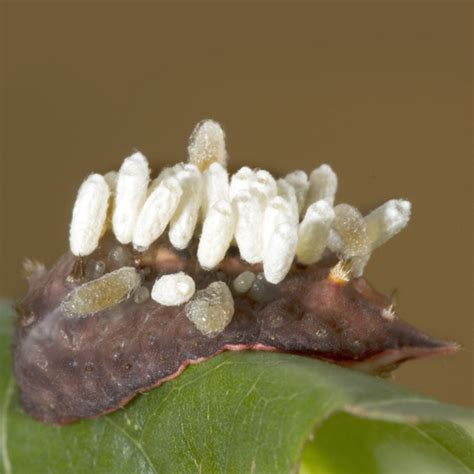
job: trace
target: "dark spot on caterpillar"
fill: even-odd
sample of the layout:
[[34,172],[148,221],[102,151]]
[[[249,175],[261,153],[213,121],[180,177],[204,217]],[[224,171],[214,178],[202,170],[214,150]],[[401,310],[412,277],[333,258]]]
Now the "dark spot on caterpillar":
[[[29,414],[44,422],[62,424],[107,413],[122,406],[138,393],[148,390],[175,376],[192,360],[209,358],[224,350],[256,350],[279,351],[309,356],[375,373],[384,373],[406,360],[428,355],[456,351],[456,344],[437,341],[415,329],[390,312],[391,317],[382,314],[392,303],[391,299],[377,292],[361,277],[337,284],[327,276],[337,260],[329,254],[317,264],[306,266],[295,264],[281,284],[273,285],[261,278],[261,264],[248,265],[232,250],[215,271],[206,272],[196,263],[196,241],[192,242],[186,252],[175,251],[164,236],[144,253],[134,257],[130,246],[121,246],[111,234],[106,234],[95,252],[84,258],[80,265],[85,271],[79,281],[68,278],[77,268],[77,259],[68,251],[50,271],[32,275],[28,294],[19,306],[14,355],[14,367],[23,405]],[[244,293],[233,292],[235,311],[231,323],[221,332],[211,337],[202,334],[186,316],[184,306],[162,306],[147,296],[156,277],[181,270],[192,276],[198,291],[219,280],[224,281],[232,289],[232,281],[245,270],[257,274],[251,289]],[[96,289],[93,277],[105,271],[104,277],[119,269],[134,273],[134,264],[143,272],[132,281],[126,271],[118,282],[105,280]],[[77,288],[86,289],[91,300],[75,302],[77,311],[93,308],[93,312],[72,314],[67,303]]]
[[92,363],[88,363],[85,365],[84,372],[89,373],[91,373],[94,369],[94,367]]
[[76,360],[72,359],[70,360],[69,360],[67,364],[69,367],[70,368],[74,369],[78,367],[78,362]]

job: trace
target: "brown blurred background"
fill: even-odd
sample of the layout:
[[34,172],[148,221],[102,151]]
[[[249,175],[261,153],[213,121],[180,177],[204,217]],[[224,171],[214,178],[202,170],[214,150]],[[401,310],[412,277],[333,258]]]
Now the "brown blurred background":
[[331,164],[340,177],[338,201],[346,201],[366,211],[392,197],[408,197],[415,207],[410,227],[376,252],[365,274],[379,290],[389,293],[398,287],[400,314],[413,324],[438,337],[459,341],[464,347],[458,355],[409,363],[396,373],[396,381],[442,399],[473,405],[472,190],[472,3],[389,2],[281,3],[262,2],[258,4],[203,2],[166,4],[140,1],[26,2],[18,0],[1,4],[0,36],[2,85],[1,124],[1,297],[20,297],[27,287],[20,275],[24,255],[52,264],[67,247],[68,223],[77,188],[88,172],[116,169],[135,146],[146,154],[155,169],[185,158],[187,138],[197,120],[210,117],[220,121],[226,129],[232,169],[244,164],[284,173],[300,167],[308,171],[325,161]]

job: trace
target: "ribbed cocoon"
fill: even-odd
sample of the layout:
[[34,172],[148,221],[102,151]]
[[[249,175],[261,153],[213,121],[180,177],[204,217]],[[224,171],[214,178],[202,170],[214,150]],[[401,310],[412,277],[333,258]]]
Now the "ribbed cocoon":
[[263,263],[264,273],[266,280],[271,283],[276,284],[282,281],[288,273],[294,259],[297,243],[297,228],[295,223],[282,223],[276,227],[270,238],[267,250],[264,255]]
[[197,253],[197,257],[200,264],[204,269],[211,269],[217,266],[219,262],[223,260],[233,238],[235,222],[234,217],[233,208],[230,202],[224,199],[216,202],[209,210],[203,224],[201,236],[198,247]]
[[134,234],[136,221],[146,198],[150,172],[147,160],[141,153],[137,152],[125,159],[119,171],[117,180],[115,200],[115,207],[112,222],[115,235],[120,243],[127,244],[131,242]]
[[298,236],[298,243],[296,253],[298,261],[307,265],[317,262],[321,257],[326,247],[329,234],[335,215],[332,207],[324,200],[319,200],[309,206],[303,220],[299,225]]
[[306,200],[306,209],[313,203],[323,199],[327,201],[331,206],[333,206],[338,183],[337,176],[329,165],[323,164],[311,172],[309,179],[309,187]]
[[269,248],[271,237],[277,226],[288,223],[289,224],[296,223],[293,216],[293,210],[291,204],[284,198],[279,195],[272,199],[266,208],[263,221],[262,244],[264,254]]
[[238,195],[244,192],[250,192],[252,186],[256,179],[255,172],[248,167],[241,167],[231,178],[230,183],[229,194],[230,200],[234,200]]
[[275,196],[277,192],[277,188],[276,181],[268,171],[264,170],[259,170],[255,172],[255,179],[252,183],[251,188],[256,194],[263,208],[264,208],[269,201]]
[[309,182],[307,174],[301,170],[296,170],[286,175],[284,179],[287,183],[291,185],[294,190],[298,208],[298,215],[300,215],[303,211],[309,187]]
[[170,220],[177,208],[182,193],[182,189],[177,180],[173,176],[163,179],[148,197],[141,210],[137,220],[133,235],[133,246],[138,250],[142,251],[147,249],[164,231]]
[[211,164],[207,170],[205,170],[202,176],[203,181],[202,192],[201,219],[204,220],[210,208],[217,202],[221,200],[229,200],[229,178],[227,170],[219,163],[216,162]]
[[239,248],[241,258],[251,264],[261,262],[262,260],[262,230],[264,213],[260,202],[256,194],[249,192],[242,192],[236,195],[232,202],[235,218],[235,239]]
[[364,218],[366,223],[368,236],[372,250],[378,247],[398,233],[408,224],[411,214],[411,205],[409,201],[400,199],[393,199],[388,201],[371,212]]
[[202,193],[202,181],[201,174],[195,165],[186,165],[185,169],[176,173],[175,177],[179,184],[182,190],[181,198],[170,222],[169,237],[170,241],[175,248],[182,250],[186,248],[193,236],[197,222],[201,205]]
[[294,187],[288,183],[285,179],[277,179],[277,195],[282,198],[289,204],[290,210],[291,215],[296,222],[299,220],[299,210],[298,203]]
[[86,256],[93,252],[97,247],[106,220],[109,196],[110,194],[109,186],[103,176],[98,174],[92,174],[83,182],[80,188],[74,205],[70,227],[70,247],[73,254],[77,256]]

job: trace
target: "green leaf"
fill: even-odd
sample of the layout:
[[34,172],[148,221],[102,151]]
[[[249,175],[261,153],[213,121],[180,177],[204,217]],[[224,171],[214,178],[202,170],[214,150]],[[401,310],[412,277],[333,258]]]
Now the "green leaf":
[[470,410],[437,402],[379,379],[312,359],[276,353],[225,353],[202,364],[190,367],[177,379],[138,397],[125,408],[109,415],[63,427],[48,426],[31,419],[20,406],[12,372],[10,351],[12,310],[5,303],[0,308],[0,471],[7,473],[184,473],[283,473],[292,472],[328,474],[339,473],[474,473],[473,447],[474,417]]

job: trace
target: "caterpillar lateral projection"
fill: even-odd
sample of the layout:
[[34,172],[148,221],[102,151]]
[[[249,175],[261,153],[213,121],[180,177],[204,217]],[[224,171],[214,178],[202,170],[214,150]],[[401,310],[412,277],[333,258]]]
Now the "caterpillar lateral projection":
[[374,373],[389,371],[403,361],[427,355],[454,352],[458,345],[434,340],[398,318],[391,299],[375,291],[361,275],[373,251],[403,229],[409,221],[411,206],[407,200],[393,199],[364,216],[354,207],[345,203],[335,204],[337,176],[327,163],[308,174],[299,170],[278,178],[268,172],[244,167],[231,176],[226,169],[227,156],[223,131],[217,123],[209,120],[199,123],[190,137],[188,162],[165,168],[152,180],[147,160],[139,151],[126,158],[118,172],[89,175],[79,189],[70,224],[70,250],[49,270],[28,260],[26,266],[30,289],[18,308],[14,354],[14,368],[24,408],[34,417],[48,423],[62,424],[107,413],[124,405],[134,396],[179,375],[187,365],[197,363],[226,350],[280,351],[309,356]]

